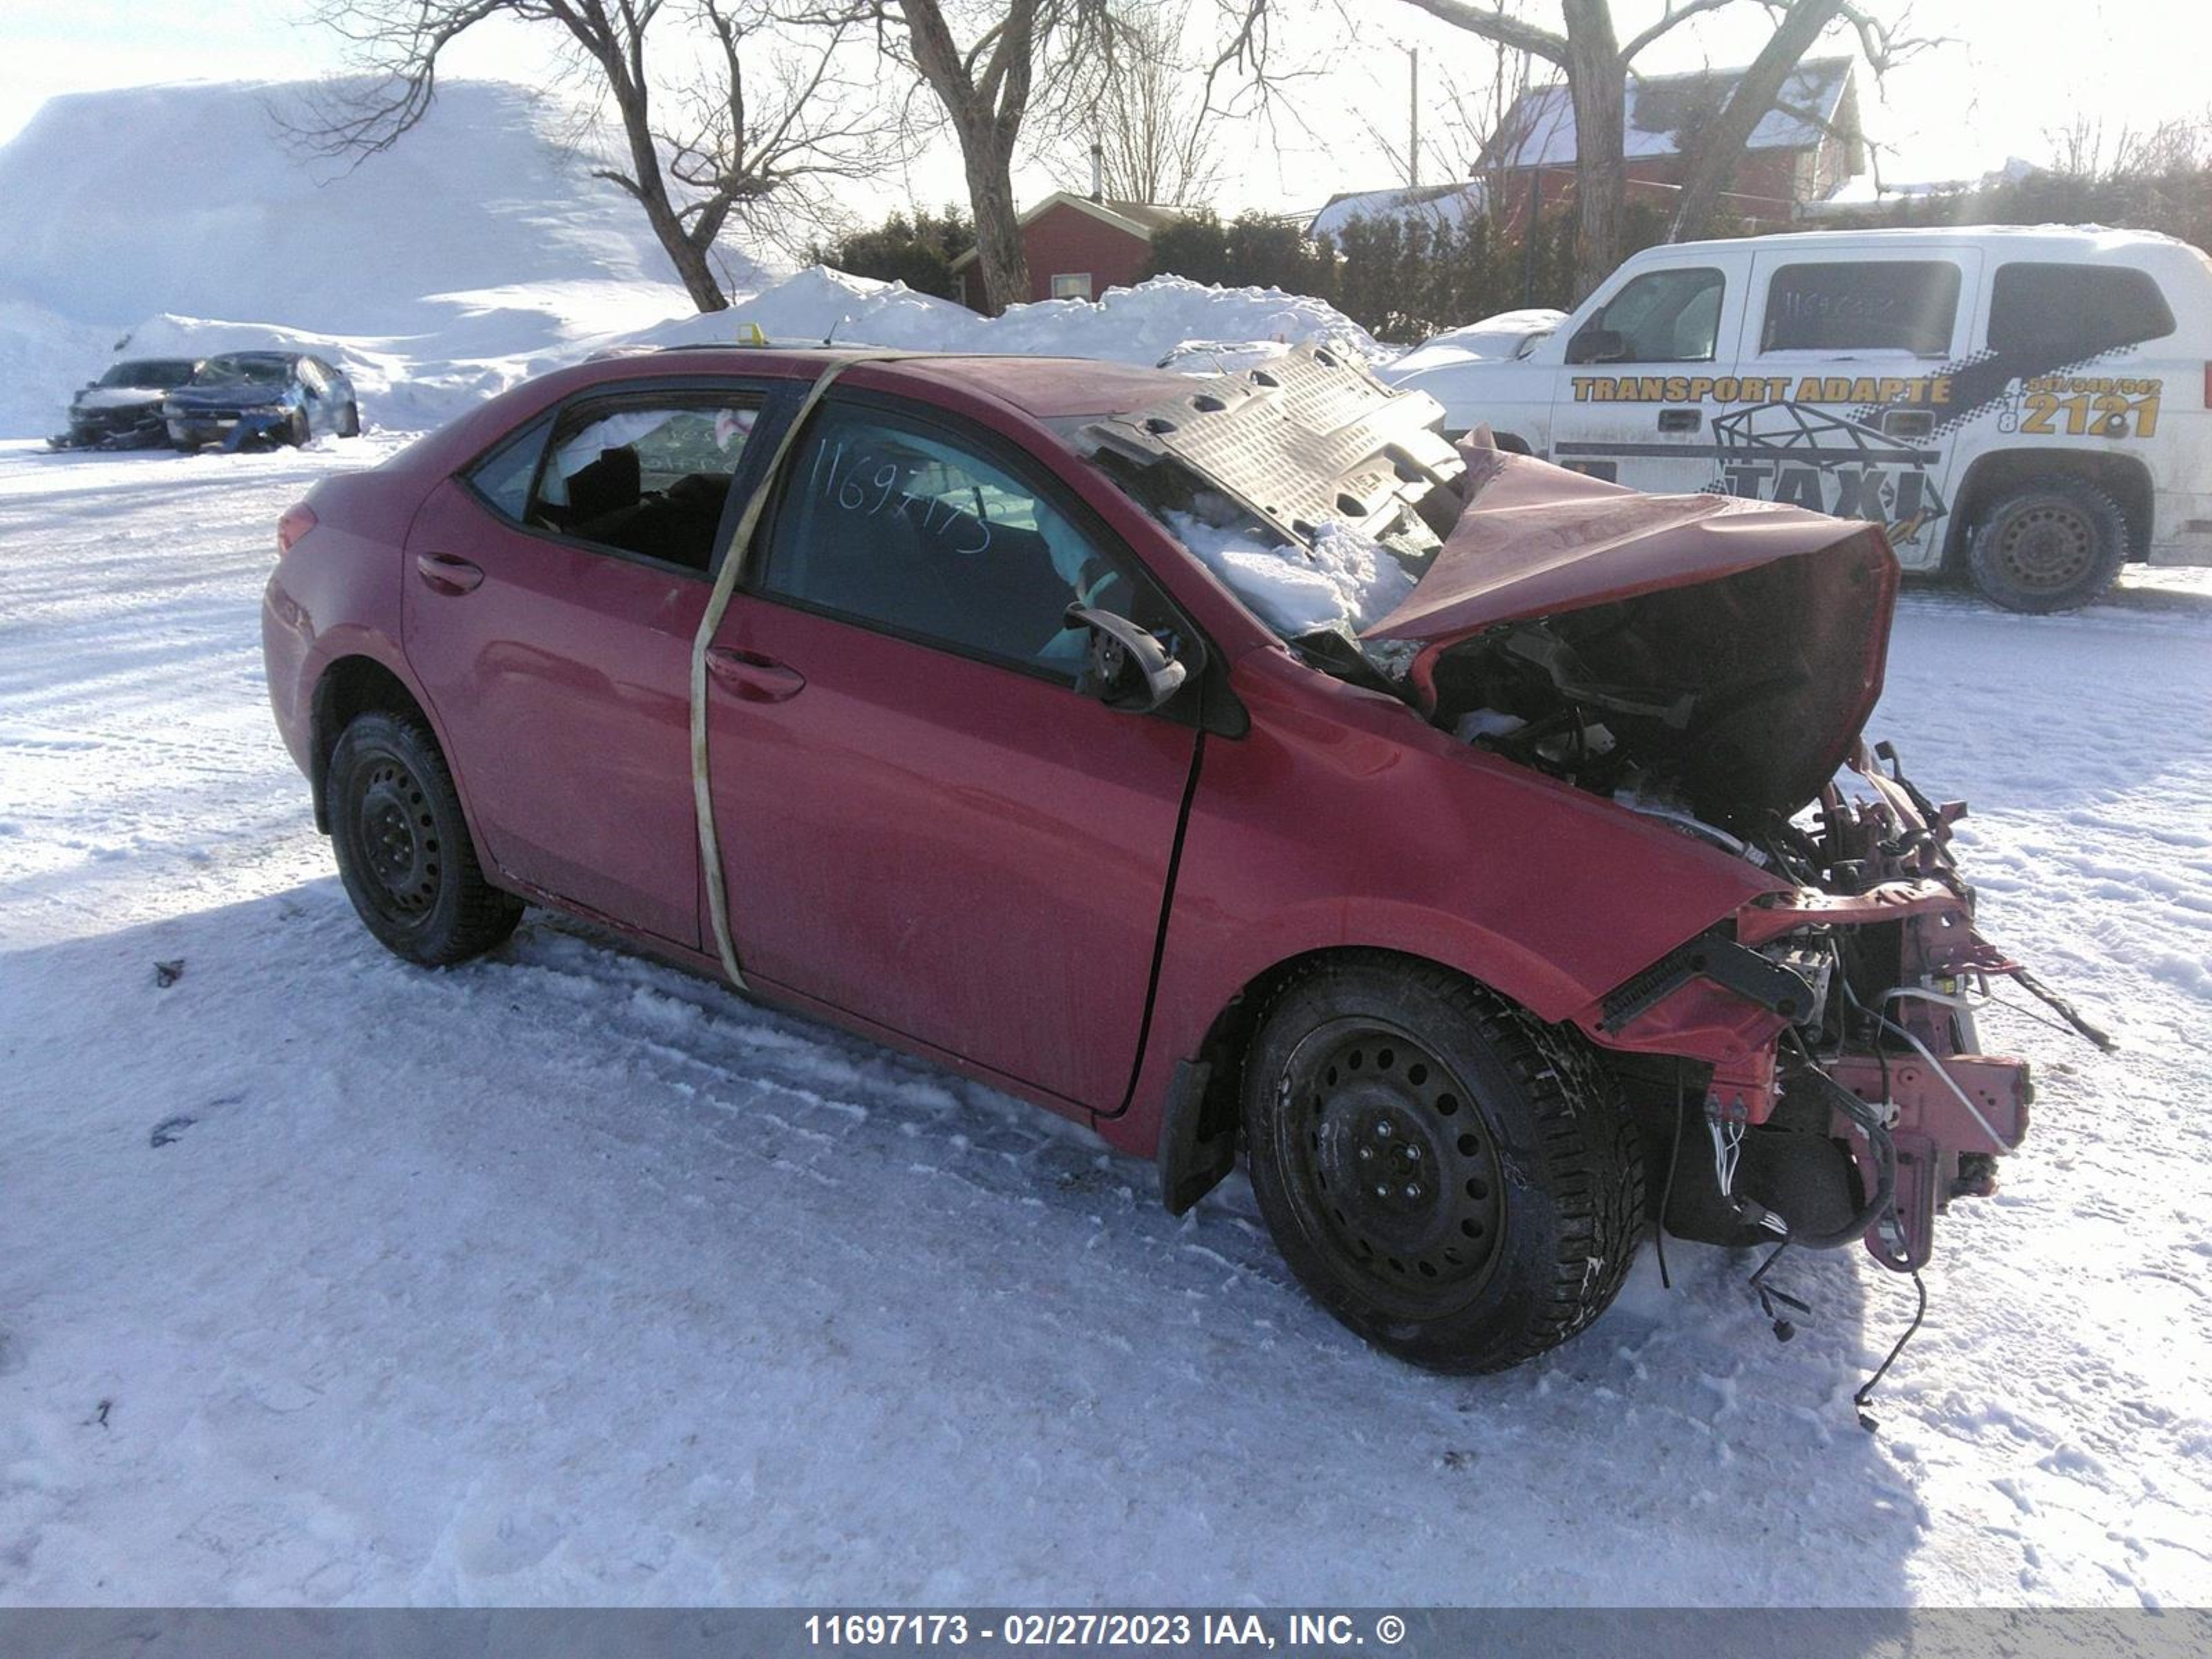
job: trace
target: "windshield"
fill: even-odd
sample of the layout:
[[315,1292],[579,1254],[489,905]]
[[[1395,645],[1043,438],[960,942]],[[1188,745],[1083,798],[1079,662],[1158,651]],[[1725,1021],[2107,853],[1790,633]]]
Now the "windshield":
[[140,360],[118,363],[111,368],[97,383],[103,387],[138,387],[166,389],[181,386],[191,379],[198,366],[191,360]]
[[235,356],[212,358],[191,383],[198,386],[263,385],[283,385],[293,376],[292,361],[289,357],[261,356]]
[[1408,599],[1460,510],[1460,457],[1434,430],[1443,411],[1425,393],[1385,389],[1361,368],[1317,348],[1299,347],[1253,370],[1192,379],[1189,392],[1119,416],[1047,422],[1208,566],[1266,627],[1307,654],[1331,664],[1360,663],[1387,676],[1401,672],[1410,653],[1360,638]]

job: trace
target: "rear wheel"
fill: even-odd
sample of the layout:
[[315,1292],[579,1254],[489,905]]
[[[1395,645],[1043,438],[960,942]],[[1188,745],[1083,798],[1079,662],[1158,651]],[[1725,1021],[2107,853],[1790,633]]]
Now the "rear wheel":
[[357,401],[349,400],[342,410],[337,428],[337,436],[353,438],[360,434],[361,426]]
[[2058,477],[2009,492],[1996,501],[1983,515],[1972,541],[1967,565],[1976,586],[1991,601],[2011,611],[2039,614],[2072,610],[2093,602],[2113,584],[2127,556],[2128,537],[2124,514],[2109,495],[2084,480]]
[[308,417],[305,410],[295,409],[289,416],[286,428],[285,441],[295,447],[305,448],[311,440],[312,433]]
[[1503,1370],[1567,1340],[1610,1304],[1633,1257],[1644,1212],[1642,1165],[1631,1121],[1581,1042],[1444,969],[1377,956],[1328,960],[1290,982],[1270,1007],[1244,1066],[1243,1128],[1256,1198],[1287,1262],[1322,1306],[1370,1342],[1421,1366],[1453,1372]]
[[368,929],[394,953],[424,965],[445,966],[481,954],[505,940],[522,914],[521,902],[490,885],[477,864],[456,790],[433,736],[418,719],[380,710],[360,715],[344,730],[333,751],[326,785],[335,855],[347,894]]

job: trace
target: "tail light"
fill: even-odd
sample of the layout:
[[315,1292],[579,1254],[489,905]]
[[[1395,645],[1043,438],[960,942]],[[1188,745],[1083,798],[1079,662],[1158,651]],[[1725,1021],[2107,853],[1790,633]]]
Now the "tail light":
[[317,526],[318,520],[311,507],[303,501],[292,505],[278,519],[276,531],[280,556],[289,551],[301,538]]

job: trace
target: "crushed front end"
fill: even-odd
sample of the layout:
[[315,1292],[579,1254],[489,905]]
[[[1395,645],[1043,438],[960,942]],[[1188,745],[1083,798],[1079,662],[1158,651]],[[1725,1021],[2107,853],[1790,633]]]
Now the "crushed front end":
[[1934,805],[1860,746],[1842,772],[1854,787],[1828,784],[1814,810],[1774,829],[1753,852],[1789,886],[1753,902],[1725,926],[1690,941],[1587,1009],[1576,1021],[1595,1043],[1622,1056],[1625,1078],[1641,1082],[1650,1139],[1674,1174],[1659,1220],[1674,1236],[1730,1245],[1775,1238],[1819,1249],[1859,1242],[1890,1268],[1913,1271],[1929,1260],[1936,1216],[1954,1199],[1994,1193],[1996,1161],[2025,1137],[2033,1090],[2024,1060],[1980,1052],[1972,1007],[1991,978],[2014,977],[2036,995],[2048,994],[2024,969],[1975,931],[1973,895],[1953,860],[1950,831],[1964,808]]
[[[1884,1266],[1910,1273],[1929,1259],[1936,1218],[1953,1200],[1994,1192],[1996,1161],[2025,1136],[2032,1088],[2024,1061],[1980,1052],[1972,1011],[1990,980],[2009,976],[2100,1044],[2104,1039],[1975,929],[1974,896],[1952,857],[1960,805],[1935,806],[1862,738],[1881,691],[1899,569],[1882,526],[1722,495],[1656,497],[1496,449],[1480,430],[1455,453],[1436,435],[1441,410],[1421,392],[1390,391],[1325,352],[1300,347],[1256,370],[1215,376],[1154,407],[1085,426],[1081,446],[1320,671],[1391,696],[1490,760],[1539,773],[1598,800],[1652,837],[1687,836],[1752,868],[1756,896],[1718,919],[1626,867],[1616,901],[1647,936],[1680,926],[1680,945],[1569,1017],[1597,1048],[1642,1129],[1655,1218],[1667,1234],[1728,1245],[1779,1241],[1823,1249],[1862,1242]],[[1273,590],[1253,574],[1273,560],[1324,571],[1338,532],[1365,538],[1374,570],[1332,617],[1273,613]]]

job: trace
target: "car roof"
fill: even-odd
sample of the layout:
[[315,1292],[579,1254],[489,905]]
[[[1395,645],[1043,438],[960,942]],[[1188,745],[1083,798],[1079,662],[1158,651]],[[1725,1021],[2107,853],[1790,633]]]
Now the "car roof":
[[1723,239],[1664,245],[1647,252],[1672,253],[1750,247],[1759,252],[1821,252],[1845,258],[1853,248],[1996,244],[2014,256],[2045,252],[2078,258],[2086,255],[2115,256],[2154,248],[2188,249],[2188,245],[2158,232],[2088,225],[2050,224],[2030,226],[1973,225],[1846,228],[1779,233],[1746,239]]
[[656,372],[760,374],[781,378],[813,378],[833,362],[867,361],[875,373],[889,380],[960,389],[986,396],[1039,420],[1118,414],[1150,405],[1189,387],[1192,377],[1170,371],[1091,359],[921,352],[879,358],[868,348],[729,345],[679,346],[628,362],[649,362]]

